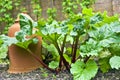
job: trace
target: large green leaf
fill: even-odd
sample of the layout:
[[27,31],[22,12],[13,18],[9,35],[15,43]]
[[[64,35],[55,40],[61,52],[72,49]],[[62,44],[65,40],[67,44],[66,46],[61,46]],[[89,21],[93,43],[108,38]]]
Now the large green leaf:
[[118,21],[114,22],[113,21],[110,25],[112,28],[114,32],[119,33],[120,33],[120,22]]
[[96,63],[94,62],[96,61],[90,60],[85,64],[84,62],[77,60],[79,61],[77,61],[71,65],[71,69],[70,70],[73,75],[74,79],[75,80],[89,80],[94,77],[95,77],[96,74],[98,70],[98,67]]
[[111,24],[111,23],[119,20],[119,19],[118,15],[110,16],[108,16],[106,11],[102,13],[101,14],[103,18],[103,20],[93,26],[100,27],[106,24]]
[[60,24],[56,21],[54,21],[50,24],[46,24],[44,27],[40,26],[42,27],[40,31],[42,32],[42,34],[47,35],[56,34],[54,33],[61,34],[64,32],[61,30],[65,30],[61,28],[63,27],[60,27]]
[[33,20],[32,19],[28,17],[23,14],[18,15],[20,16],[20,27],[22,31],[28,35],[32,35],[33,24]]
[[0,35],[0,39],[4,40],[3,41],[3,45],[8,46],[10,46],[12,44],[16,44],[18,42],[16,38],[14,37],[9,37],[5,35]]
[[111,26],[107,24],[101,27],[96,29],[96,30],[89,32],[90,37],[94,38],[95,40],[100,41],[104,39],[106,39],[114,35],[114,33],[111,27],[109,27]]
[[23,14],[18,15],[20,16],[20,31],[16,32],[15,35],[16,39],[21,42],[22,42],[26,41],[26,37],[29,35],[31,35],[35,33],[35,30],[33,30],[33,27],[37,26],[37,23],[32,20],[29,16],[26,16]]
[[87,44],[81,45],[80,49],[81,53],[79,53],[83,56],[87,56],[85,55],[89,56],[91,55],[94,56],[98,56],[98,53],[104,48],[100,47],[102,46],[98,44],[95,40],[91,39],[90,38],[88,42],[85,43]]
[[111,66],[111,68],[119,69],[120,67],[120,56],[113,56],[112,59],[111,57],[109,62]]
[[6,36],[7,35],[0,35],[0,59],[2,59],[6,58],[8,50],[8,46],[12,45],[13,44],[17,43],[17,40],[15,38]]

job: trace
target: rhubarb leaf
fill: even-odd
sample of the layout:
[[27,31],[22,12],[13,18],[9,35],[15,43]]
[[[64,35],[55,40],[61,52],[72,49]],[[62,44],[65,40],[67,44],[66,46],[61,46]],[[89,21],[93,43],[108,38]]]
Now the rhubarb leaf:
[[112,68],[119,69],[120,67],[120,56],[113,56],[110,60],[109,62]]
[[77,61],[71,65],[71,69],[70,70],[73,75],[74,79],[75,80],[89,80],[94,77],[95,77],[96,74],[98,70],[98,67],[96,63],[94,62],[96,61],[90,60],[85,64],[84,62],[77,60],[79,61]]

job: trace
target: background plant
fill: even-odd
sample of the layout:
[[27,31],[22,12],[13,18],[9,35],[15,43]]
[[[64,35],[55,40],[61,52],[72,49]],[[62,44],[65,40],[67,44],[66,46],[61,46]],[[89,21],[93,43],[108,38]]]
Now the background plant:
[[51,8],[49,8],[47,9],[48,19],[47,18],[48,22],[52,23],[51,22],[56,19],[56,15],[57,11],[55,7]]
[[32,0],[31,2],[33,9],[33,13],[37,16],[37,20],[41,18],[41,15],[42,9],[40,5],[40,1],[38,0]]
[[3,1],[1,0],[0,3],[0,8],[1,6],[0,13],[0,25],[4,25],[4,29],[2,33],[7,34],[8,30],[8,26],[9,28],[13,23],[14,21],[12,15],[13,17],[12,13],[13,9],[14,9],[19,6],[20,6],[21,0],[11,0],[13,1],[7,0]]
[[12,2],[13,1],[6,0],[4,1],[0,1],[0,8],[1,6],[0,13],[0,25],[5,24],[6,22],[7,26],[6,24],[7,28],[6,26],[4,33],[7,33],[5,32],[9,29],[8,28],[11,24],[12,22],[13,24],[13,18],[10,16],[12,16],[11,13],[7,13],[9,10],[9,12],[13,9]]
[[92,7],[92,5],[97,1],[95,0],[63,0],[62,5],[63,10],[62,10],[65,15],[64,16],[68,18],[68,17],[72,16],[77,13],[80,12],[82,12],[80,11],[84,8],[88,8]]

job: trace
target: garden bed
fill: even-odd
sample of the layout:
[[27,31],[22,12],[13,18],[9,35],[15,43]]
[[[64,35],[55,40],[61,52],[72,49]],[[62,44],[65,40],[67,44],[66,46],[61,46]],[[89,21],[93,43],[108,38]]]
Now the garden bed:
[[[6,65],[0,65],[0,80],[73,80],[72,75],[66,71],[63,71],[61,72],[57,75],[56,75],[45,69],[38,69],[28,73],[18,74],[11,74],[7,73],[8,66]],[[99,71],[95,78],[92,80],[120,80],[120,75],[119,77],[120,71],[120,70],[113,70],[109,71],[109,72],[104,74]]]

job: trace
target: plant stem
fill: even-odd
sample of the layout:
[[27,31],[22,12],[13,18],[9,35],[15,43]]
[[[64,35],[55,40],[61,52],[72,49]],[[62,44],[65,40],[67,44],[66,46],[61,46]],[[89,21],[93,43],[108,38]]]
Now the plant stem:
[[[67,35],[65,35],[62,46],[61,47],[61,55],[63,55],[65,44]],[[62,66],[62,61],[63,61],[61,56],[60,55],[60,59],[59,68],[63,67]]]
[[29,49],[26,50],[38,61],[38,62],[43,65],[43,67],[51,71],[52,72],[57,73],[55,70],[50,68],[41,60]]
[[88,56],[84,59],[84,63],[88,63],[86,62],[90,59],[91,55],[89,56]]
[[79,40],[79,36],[77,36],[75,42],[76,43],[72,46],[74,46],[73,49],[72,59],[72,63],[75,63],[76,59],[76,56],[77,48]]
[[[59,47],[57,41],[55,45],[56,46],[56,50],[57,49],[62,61],[63,61],[64,64],[67,70],[70,71],[70,67],[69,64],[65,59],[62,52],[61,51]],[[62,65],[61,64],[61,66],[62,66]]]

